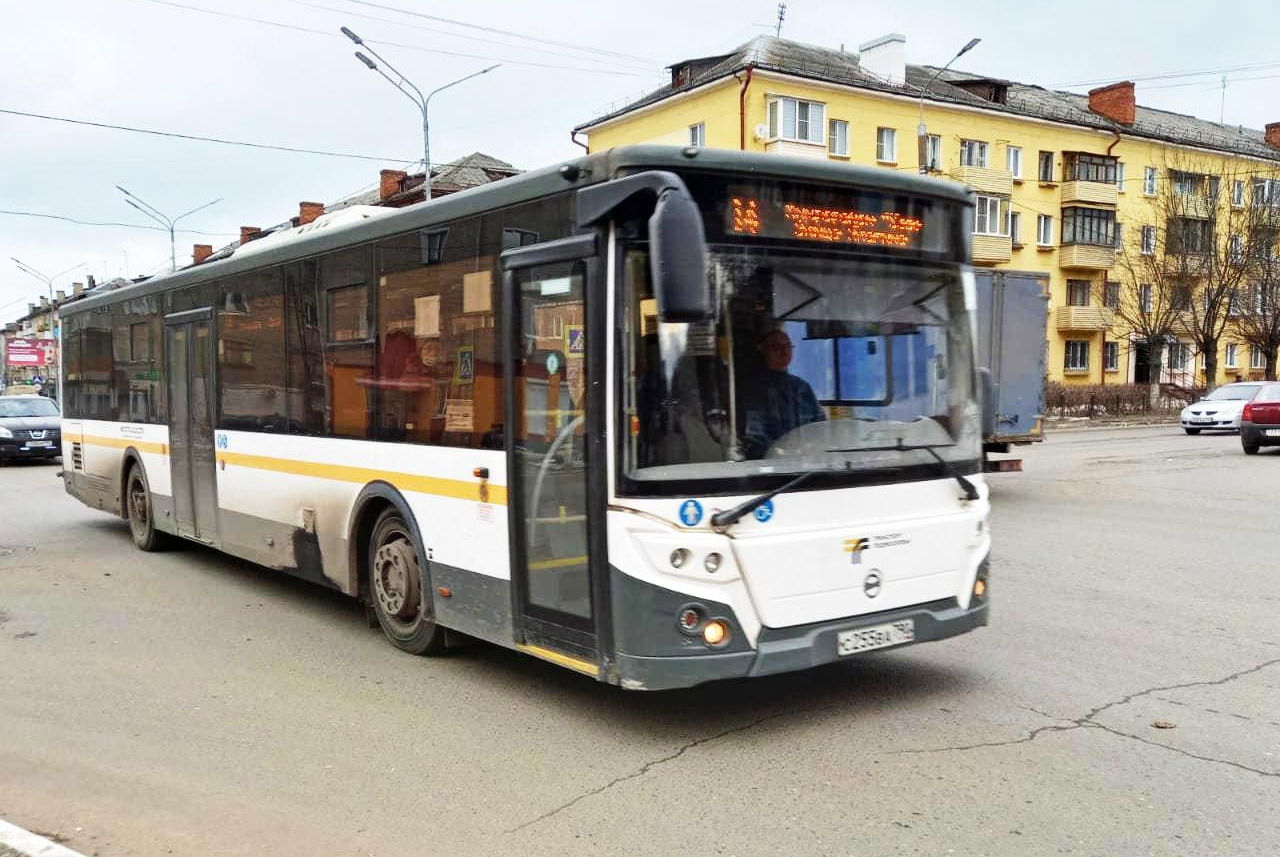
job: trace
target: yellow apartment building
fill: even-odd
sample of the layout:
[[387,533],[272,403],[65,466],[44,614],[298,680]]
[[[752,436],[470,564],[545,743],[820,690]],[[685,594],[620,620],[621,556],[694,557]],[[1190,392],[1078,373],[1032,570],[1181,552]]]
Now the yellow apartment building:
[[[1239,236],[1227,238],[1261,207],[1280,212],[1280,121],[1259,131],[1138,106],[1131,81],[1113,84],[1082,95],[973,74],[905,63],[905,37],[895,34],[863,44],[855,54],[762,35],[726,54],[679,61],[671,66],[670,84],[577,127],[593,152],[624,144],[653,143],[733,148],[915,171],[924,162],[930,174],[966,183],[976,194],[973,242],[974,265],[1047,277],[1049,294],[1047,366],[1050,380],[1085,384],[1148,383],[1159,358],[1160,380],[1190,386],[1205,384],[1204,366],[1187,313],[1162,341],[1126,322],[1158,293],[1171,288],[1152,258],[1188,245],[1188,235],[1238,251]],[[1217,350],[1216,383],[1261,375],[1267,363],[1263,348],[1246,345],[1229,317]],[[1250,285],[1244,275],[1222,311],[1234,315],[1259,303],[1244,296]],[[1268,259],[1273,255],[1275,231],[1253,229],[1266,237]],[[1193,276],[1210,264],[1202,259],[1182,271]]]

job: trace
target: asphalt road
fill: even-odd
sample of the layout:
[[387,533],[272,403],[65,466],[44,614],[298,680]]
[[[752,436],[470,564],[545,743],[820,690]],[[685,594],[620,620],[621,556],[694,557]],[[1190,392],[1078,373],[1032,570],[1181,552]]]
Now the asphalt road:
[[721,854],[944,855],[1274,855],[1280,847],[1280,598],[1280,451],[1245,458],[1235,437],[1191,436],[1161,428],[1062,433],[1026,455],[1026,473],[995,476],[993,625],[963,638],[868,656],[809,673],[660,694],[628,694],[520,655],[482,644],[439,659],[416,659],[388,648],[354,603],[321,589],[197,548],[147,556],[132,549],[125,524],[73,502],[47,465],[0,468],[0,817],[90,854],[123,855]]

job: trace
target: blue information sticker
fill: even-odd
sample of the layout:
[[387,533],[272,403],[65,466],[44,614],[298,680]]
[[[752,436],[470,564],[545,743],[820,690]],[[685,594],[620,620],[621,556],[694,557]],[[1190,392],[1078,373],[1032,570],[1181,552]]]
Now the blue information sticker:
[[693,527],[701,522],[703,515],[703,507],[697,500],[689,499],[682,504],[679,511],[679,516],[682,523],[686,526]]
[[762,523],[768,522],[773,516],[774,512],[774,505],[772,500],[768,500],[763,503],[754,510],[754,516],[756,520]]

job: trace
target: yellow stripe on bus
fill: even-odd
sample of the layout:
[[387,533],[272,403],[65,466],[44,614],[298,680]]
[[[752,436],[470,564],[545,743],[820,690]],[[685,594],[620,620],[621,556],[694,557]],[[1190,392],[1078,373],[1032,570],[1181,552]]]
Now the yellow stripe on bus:
[[507,490],[505,486],[487,485],[487,496],[481,497],[481,483],[357,467],[221,451],[216,454],[219,464],[360,484],[384,480],[400,490],[431,495],[503,505],[507,503]]
[[[78,441],[90,445],[116,449],[124,449],[132,447],[140,451],[162,455],[168,455],[168,445],[161,443],[129,438],[113,438],[85,435]],[[76,442],[75,435],[67,435],[63,438]]]
[[540,646],[528,644],[517,644],[516,648],[521,651],[556,664],[593,677],[599,677],[599,668],[598,664],[578,658]]

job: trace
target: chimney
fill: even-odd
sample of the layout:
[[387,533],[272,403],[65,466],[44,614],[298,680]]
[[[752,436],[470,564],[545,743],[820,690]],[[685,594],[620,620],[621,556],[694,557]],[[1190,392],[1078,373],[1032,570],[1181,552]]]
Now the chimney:
[[90,290],[94,289],[97,285],[94,275],[87,275],[87,284],[86,288]]
[[[84,286],[80,283],[73,283],[73,296],[77,296],[81,294],[84,290]],[[90,285],[92,289],[93,279],[90,275],[89,279]]]
[[[66,300],[66,294],[64,290],[58,290],[55,292],[56,302],[60,303]],[[81,284],[73,284],[73,288],[78,286]]]
[[240,246],[246,244],[260,235],[260,229],[252,226],[240,226]]
[[319,202],[299,202],[298,226],[309,224],[324,213],[324,205]]
[[892,33],[859,45],[859,64],[862,69],[890,83],[898,85],[905,83],[905,35]]
[[380,171],[380,180],[379,199],[384,202],[390,197],[398,193],[402,187],[402,183],[407,177],[407,173],[401,171],[384,169]]
[[39,305],[41,309],[48,309],[50,305],[49,299],[45,296],[40,296],[39,301]]
[[1134,92],[1134,83],[1130,80],[1090,90],[1088,94],[1090,111],[1106,117],[1121,124],[1130,125],[1134,124],[1136,108]]
[[37,304],[29,303],[28,306],[28,315],[34,315],[37,308]]
[[1265,141],[1271,147],[1280,149],[1280,121],[1274,123],[1270,123],[1265,126]]
[[193,264],[197,265],[205,261],[213,252],[212,246],[208,244],[194,244],[192,253]]

